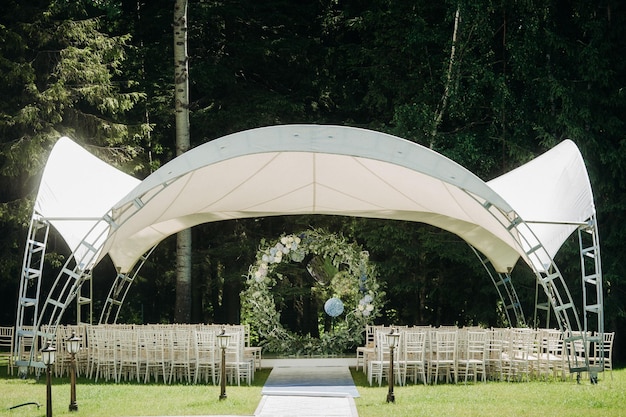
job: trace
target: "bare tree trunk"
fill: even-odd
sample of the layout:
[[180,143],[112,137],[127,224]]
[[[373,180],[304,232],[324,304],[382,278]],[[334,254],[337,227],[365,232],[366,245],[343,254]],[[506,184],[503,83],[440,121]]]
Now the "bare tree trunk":
[[[176,0],[174,8],[174,50],[175,72],[175,104],[176,126],[176,152],[179,156],[190,148],[189,96],[188,79],[187,32],[187,0]],[[191,318],[191,261],[192,239],[191,229],[187,229],[177,233],[176,263],[176,287],[175,322],[182,323],[188,323]]]
[[435,112],[431,133],[430,148],[434,148],[435,142],[435,138],[447,107],[447,103],[450,95],[453,78],[453,74],[455,63],[457,39],[458,30],[460,19],[460,8],[458,5],[455,15],[454,25],[450,57],[446,77],[446,81],[443,94],[440,102]]

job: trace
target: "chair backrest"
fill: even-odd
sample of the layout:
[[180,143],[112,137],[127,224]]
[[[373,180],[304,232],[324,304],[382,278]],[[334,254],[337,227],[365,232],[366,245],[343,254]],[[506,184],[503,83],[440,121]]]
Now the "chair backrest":
[[119,328],[115,330],[115,337],[117,341],[119,357],[120,360],[124,362],[133,362],[137,361],[139,356],[138,347],[139,347],[138,340],[138,330],[130,328]]
[[176,327],[166,332],[167,338],[168,353],[171,361],[175,363],[179,363],[183,361],[189,362],[191,342],[191,333],[186,326]]
[[410,329],[403,332],[403,340],[404,344],[402,349],[404,358],[407,360],[418,361],[424,360],[426,347],[427,335],[426,330]]
[[209,364],[216,362],[218,357],[217,353],[216,334],[214,330],[204,329],[202,330],[194,330],[194,340],[193,347],[195,351],[195,362]]
[[377,361],[389,360],[389,346],[387,340],[386,332],[382,330],[375,330],[375,337],[376,341],[375,346],[375,356]]
[[470,330],[466,332],[465,343],[465,358],[471,360],[483,360],[485,356],[486,349],[487,343],[487,332],[483,330]]
[[541,329],[538,336],[538,345],[539,353],[557,356],[561,356],[563,353],[563,341],[562,332],[558,330],[554,329]]
[[57,356],[59,360],[65,357],[69,357],[69,353],[67,351],[67,341],[70,337],[76,336],[81,338],[79,352],[85,349],[86,345],[84,334],[85,330],[83,326],[71,325],[58,325],[56,331],[56,342]]
[[570,357],[570,361],[575,364],[583,360],[586,354],[588,355],[590,346],[589,338],[592,336],[592,332],[575,331],[569,332],[569,338],[564,339],[570,341],[564,343],[564,347]]
[[230,333],[230,337],[228,346],[226,349],[226,358],[227,362],[240,362],[243,360],[244,344],[244,333],[239,331],[235,331]]
[[106,326],[94,326],[91,341],[97,361],[102,362],[106,362],[115,361],[117,354],[117,330],[112,327]]
[[[602,356],[608,360],[612,360],[612,352],[614,336],[615,332],[605,332],[603,335],[603,339],[600,347],[600,343],[595,343],[595,350],[594,355],[596,359]],[[601,350],[602,347],[602,352]]]
[[523,360],[527,360],[535,348],[535,333],[532,329],[522,328],[515,328],[517,329],[512,329],[511,334],[509,351],[512,358]]
[[251,344],[250,339],[250,335],[251,331],[250,324],[244,324],[243,326],[242,324],[244,335],[244,346],[246,347],[250,347]]
[[432,347],[435,356],[435,360],[440,361],[452,361],[456,360],[457,347],[458,331],[456,330],[446,330],[436,329],[431,332],[435,336],[430,338],[434,341]]
[[14,327],[10,326],[11,327],[0,327],[0,352],[9,352],[13,349],[14,335]]
[[199,350],[214,350],[216,347],[216,334],[214,330],[194,330],[194,338],[195,344]]
[[139,345],[142,351],[143,359],[150,363],[159,363],[165,361],[165,341],[163,329],[155,326],[155,327],[140,328],[138,336]]
[[375,333],[376,329],[374,325],[367,324],[365,328],[365,346],[373,347],[375,344]]

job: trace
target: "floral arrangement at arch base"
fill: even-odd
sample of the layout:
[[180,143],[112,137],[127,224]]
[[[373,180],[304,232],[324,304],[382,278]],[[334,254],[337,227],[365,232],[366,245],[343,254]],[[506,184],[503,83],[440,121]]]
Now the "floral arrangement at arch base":
[[[277,241],[270,245],[263,241],[256,257],[256,262],[250,266],[246,281],[246,288],[241,294],[242,322],[250,326],[251,338],[263,346],[265,351],[279,353],[285,355],[337,355],[363,343],[365,325],[372,322],[378,315],[383,301],[384,293],[377,282],[375,268],[369,262],[369,254],[356,244],[347,241],[343,236],[326,232],[318,229],[314,229],[295,234],[283,235]],[[285,277],[275,271],[280,264],[288,262],[301,263],[314,254],[330,262],[338,272],[331,278],[329,284],[332,294],[324,306],[325,313],[333,318],[333,332],[320,332],[320,339],[305,335],[301,335],[284,328],[280,321],[280,311],[277,310],[272,293],[272,288]]]

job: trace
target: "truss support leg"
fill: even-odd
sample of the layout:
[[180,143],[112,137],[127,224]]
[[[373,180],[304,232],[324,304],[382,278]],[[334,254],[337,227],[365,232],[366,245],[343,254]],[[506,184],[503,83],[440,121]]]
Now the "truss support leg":
[[[478,258],[490,277],[493,284],[504,306],[504,311],[510,326],[516,325],[521,327],[525,325],[524,314],[517,294],[512,281],[510,274],[504,274],[496,272],[489,260],[484,257],[477,249],[470,245],[470,247]],[[511,313],[515,316],[515,323],[512,318]]]
[[156,245],[143,255],[133,269],[127,273],[118,273],[107,297],[106,302],[101,315],[99,323],[102,324],[109,324],[116,323],[119,316],[119,313],[130,288],[140,270],[156,247]]
[[605,354],[604,349],[604,322],[603,289],[599,239],[597,229],[596,219],[592,216],[586,225],[578,228],[579,249],[581,266],[583,301],[584,333],[590,352],[595,352],[589,363],[589,376],[592,384],[597,383],[598,373],[604,371]]
[[[77,308],[76,315],[77,313],[76,324],[93,324],[93,284],[92,275],[90,272],[85,278],[84,282],[81,286],[78,295],[76,299],[77,303],[76,308]],[[86,312],[86,317],[82,314]]]
[[45,255],[50,226],[48,222],[40,218],[37,214],[33,213],[29,227],[28,237],[26,242],[21,274],[16,316],[16,333],[15,342],[12,348],[16,366],[20,375],[25,376],[32,360],[32,353],[39,351],[38,340],[35,333],[36,325],[39,312],[39,302]]

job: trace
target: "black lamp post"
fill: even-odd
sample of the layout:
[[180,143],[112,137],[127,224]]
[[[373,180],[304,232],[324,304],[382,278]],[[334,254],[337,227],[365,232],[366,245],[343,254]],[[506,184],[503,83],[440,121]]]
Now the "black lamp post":
[[66,340],[66,344],[67,350],[71,357],[70,372],[71,393],[71,397],[69,407],[69,411],[78,411],[78,406],[76,402],[76,360],[75,356],[80,349],[81,339],[73,330],[71,338]]
[[396,347],[398,347],[399,342],[400,334],[395,331],[395,329],[393,329],[386,335],[387,339],[387,343],[389,347],[390,353],[390,359],[388,380],[389,386],[386,402],[395,402],[394,387],[394,351]]
[[225,384],[226,386],[226,350],[229,344],[230,335],[226,334],[224,328],[222,328],[221,333],[217,335],[218,345],[221,350],[221,390],[219,400],[223,400],[227,398]]
[[42,360],[46,368],[46,417],[52,417],[52,403],[51,380],[51,367],[55,361],[56,348],[52,346],[52,342],[48,340],[45,348],[41,349]]

